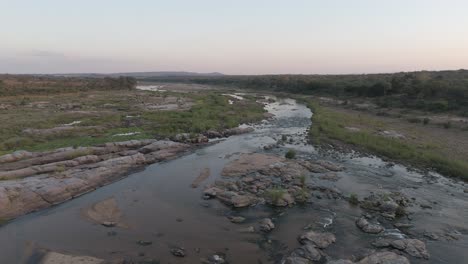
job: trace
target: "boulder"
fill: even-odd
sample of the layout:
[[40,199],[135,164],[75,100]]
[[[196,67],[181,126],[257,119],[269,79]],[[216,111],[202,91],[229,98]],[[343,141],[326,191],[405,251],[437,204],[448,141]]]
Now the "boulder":
[[275,226],[271,219],[269,218],[264,218],[266,219],[262,219],[259,223],[259,229],[264,232],[268,232],[272,231],[275,227]]
[[326,233],[311,231],[307,232],[306,232],[299,236],[298,241],[302,244],[312,243],[314,245],[318,248],[320,249],[324,249],[328,247],[332,243],[336,242],[336,236],[331,233]]
[[321,262],[325,256],[325,254],[320,250],[316,248],[313,244],[308,243],[296,249],[290,254],[290,257],[297,257],[304,258],[310,261],[315,262]]
[[380,233],[385,230],[384,229],[381,225],[377,224],[373,224],[369,222],[366,218],[362,217],[356,221],[356,225],[363,231],[367,233],[376,234]]
[[377,252],[366,257],[358,262],[356,263],[359,264],[410,264],[410,261],[405,257],[392,252]]

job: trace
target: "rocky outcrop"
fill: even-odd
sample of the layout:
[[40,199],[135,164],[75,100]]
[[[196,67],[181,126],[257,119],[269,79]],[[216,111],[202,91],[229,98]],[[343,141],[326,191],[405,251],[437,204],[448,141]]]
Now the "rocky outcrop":
[[264,218],[266,219],[262,219],[259,223],[259,229],[264,232],[268,232],[272,231],[275,227],[275,226],[271,219],[269,218]]
[[407,197],[402,194],[398,192],[384,192],[386,193],[372,194],[367,197],[360,203],[360,207],[369,210],[378,212],[384,217],[390,219],[394,219],[405,214],[405,208],[409,206],[411,202]]
[[327,264],[410,264],[410,261],[405,257],[397,254],[393,252],[385,251],[383,252],[379,252],[373,253],[365,257],[359,261],[357,262],[353,262],[349,260],[332,260],[325,263]]
[[361,217],[356,221],[356,225],[364,232],[372,234],[376,234],[380,233],[385,230],[384,229],[382,226],[376,223],[370,223],[365,217]]
[[384,248],[384,247],[396,249],[404,252],[411,256],[418,258],[429,259],[430,256],[423,241],[416,239],[399,239],[395,240],[387,239],[379,239],[373,243],[373,245],[380,248]]
[[357,263],[358,264],[410,264],[410,261],[405,257],[392,252],[377,252],[366,257]]
[[298,241],[302,244],[306,244],[310,243],[320,249],[324,249],[328,247],[331,244],[336,242],[336,236],[331,233],[326,233],[311,231],[304,233],[298,237]]
[[[112,182],[124,176],[131,170],[149,163],[170,159],[188,150],[190,145],[168,141],[144,140],[132,140],[121,142],[109,143],[95,147],[77,148],[65,148],[47,152],[37,153],[21,152],[0,156],[0,178],[4,179],[0,183],[0,219],[11,219],[24,214],[63,202]],[[242,200],[236,203],[242,204]]]

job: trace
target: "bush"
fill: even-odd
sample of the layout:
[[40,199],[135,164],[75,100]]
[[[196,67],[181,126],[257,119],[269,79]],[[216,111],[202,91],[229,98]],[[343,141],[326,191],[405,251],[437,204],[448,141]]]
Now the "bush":
[[353,193],[352,193],[348,199],[349,203],[353,205],[357,205],[359,204],[359,200],[357,194]]
[[423,119],[423,124],[425,125],[429,124],[430,120],[430,119],[426,117],[426,118]]
[[285,158],[290,159],[294,159],[296,156],[296,152],[294,150],[290,149],[285,155]]
[[406,215],[407,214],[405,208],[403,206],[399,206],[399,208],[398,206],[395,212],[395,216],[398,217],[402,217]]
[[408,118],[408,122],[413,123],[420,123],[421,121],[421,119],[416,117],[410,117],[412,118]]
[[266,194],[267,199],[268,199],[274,204],[278,203],[282,197],[286,194],[286,190],[281,188],[275,188],[267,191]]
[[443,126],[446,130],[447,129],[451,128],[451,122],[449,121],[445,123],[444,122]]
[[301,186],[304,187],[306,184],[306,176],[305,175],[301,175],[299,178]]
[[25,146],[29,146],[33,144],[34,142],[32,139],[24,137],[13,137],[3,142],[2,147],[2,149],[7,150],[15,150],[18,148]]

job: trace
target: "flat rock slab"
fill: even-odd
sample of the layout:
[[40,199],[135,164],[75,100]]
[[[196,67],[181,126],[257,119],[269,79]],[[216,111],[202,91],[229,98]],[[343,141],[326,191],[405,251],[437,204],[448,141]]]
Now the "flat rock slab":
[[258,170],[267,169],[274,164],[285,161],[285,159],[281,157],[275,156],[256,153],[251,154],[243,154],[237,159],[227,164],[222,171],[221,175],[227,177],[236,177],[244,175]]
[[122,213],[118,206],[117,202],[113,197],[108,199],[104,200],[94,204],[88,208],[85,209],[83,213],[90,220],[97,223],[105,225],[107,223],[115,223],[115,226],[126,228],[128,226],[121,221]]
[[196,188],[205,180],[210,176],[210,169],[208,168],[204,168],[200,173],[198,177],[192,182],[191,186],[192,188]]
[[48,252],[43,258],[40,263],[41,264],[100,264],[104,263],[104,260],[88,256],[79,256],[67,255],[55,252]]

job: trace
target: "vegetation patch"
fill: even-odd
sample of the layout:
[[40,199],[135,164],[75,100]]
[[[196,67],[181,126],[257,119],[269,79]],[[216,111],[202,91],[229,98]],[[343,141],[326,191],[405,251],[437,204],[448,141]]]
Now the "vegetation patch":
[[330,108],[324,107],[312,99],[307,99],[307,103],[312,110],[313,108],[312,126],[309,132],[312,141],[318,144],[325,143],[332,143],[336,140],[349,144],[361,147],[368,151],[396,160],[427,168],[432,168],[442,174],[448,176],[459,177],[468,180],[468,162],[465,160],[454,160],[441,155],[437,148],[423,146],[413,145],[407,141],[403,141],[399,139],[380,136],[369,130],[363,129],[351,132],[345,127],[359,126],[365,128],[374,128],[379,125],[378,122],[370,118],[367,119],[359,116],[338,112]]

